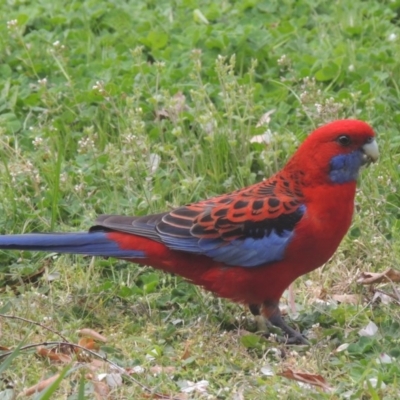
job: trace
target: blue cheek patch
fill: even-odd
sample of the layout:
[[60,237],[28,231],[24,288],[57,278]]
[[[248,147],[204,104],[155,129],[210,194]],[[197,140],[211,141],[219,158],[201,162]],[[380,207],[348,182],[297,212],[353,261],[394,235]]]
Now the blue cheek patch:
[[359,170],[362,164],[362,160],[363,154],[360,150],[358,150],[348,154],[343,154],[333,157],[330,162],[330,169],[329,176],[332,182],[335,183],[341,184],[356,180],[358,178]]

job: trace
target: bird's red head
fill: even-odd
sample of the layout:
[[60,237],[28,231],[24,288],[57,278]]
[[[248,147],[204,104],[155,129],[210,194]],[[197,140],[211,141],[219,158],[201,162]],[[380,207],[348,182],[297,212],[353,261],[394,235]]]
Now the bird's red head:
[[361,166],[367,163],[376,161],[379,155],[378,147],[375,138],[375,134],[373,130],[367,123],[357,120],[338,120],[321,127],[312,132],[299,148],[292,158],[288,165],[294,165],[301,170],[308,171],[305,179],[309,185],[327,184],[325,183],[341,184],[357,180],[358,173]]

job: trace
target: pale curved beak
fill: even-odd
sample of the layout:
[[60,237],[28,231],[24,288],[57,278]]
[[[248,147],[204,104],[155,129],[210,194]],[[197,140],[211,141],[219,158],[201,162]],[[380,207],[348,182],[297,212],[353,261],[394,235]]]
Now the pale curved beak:
[[378,161],[379,155],[379,150],[378,145],[375,139],[374,138],[371,142],[367,143],[364,145],[362,147],[364,153],[363,158],[363,164],[365,164]]

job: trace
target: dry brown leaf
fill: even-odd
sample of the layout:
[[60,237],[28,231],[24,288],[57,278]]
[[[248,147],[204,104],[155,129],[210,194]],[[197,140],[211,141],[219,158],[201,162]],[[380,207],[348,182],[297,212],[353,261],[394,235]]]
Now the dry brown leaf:
[[35,385],[32,386],[26,389],[17,396],[19,397],[30,396],[35,393],[43,391],[45,389],[57,380],[60,374],[57,374],[45,380],[41,381]]
[[157,365],[150,367],[149,370],[151,373],[157,375],[161,373],[168,374],[173,374],[176,370],[177,369],[173,366],[168,366],[164,367],[162,366]]
[[59,352],[56,352],[55,349],[48,349],[42,346],[38,346],[36,353],[42,357],[49,359],[52,363],[69,363],[72,361],[72,357],[70,355]]
[[377,283],[386,282],[396,282],[396,283],[400,282],[400,271],[390,268],[385,271],[381,273],[366,272],[362,272],[359,278],[357,279],[357,283],[364,285],[377,284]]
[[0,345],[0,351],[10,351],[11,349],[11,348],[4,346]]
[[110,389],[108,385],[104,382],[96,381],[92,381],[93,387],[94,387],[94,391],[97,395],[96,397],[99,399],[107,399],[110,392]]
[[84,337],[79,340],[78,344],[83,347],[89,350],[95,350],[99,349],[99,346],[92,338]]
[[352,304],[355,305],[359,304],[360,300],[360,299],[359,295],[351,294],[336,294],[332,295],[332,297],[334,300],[340,303]]
[[93,359],[90,363],[86,364],[86,368],[92,372],[96,372],[99,370],[107,370],[109,366],[109,364],[105,361],[97,359]]
[[276,375],[282,376],[286,378],[294,380],[315,386],[322,388],[324,391],[328,392],[332,390],[329,386],[324,378],[320,375],[304,373],[300,372],[296,372],[289,368],[288,368],[281,372]]
[[184,352],[183,353],[181,357],[182,360],[185,360],[191,356],[190,348],[191,344],[191,341],[186,341],[185,346]]
[[328,293],[326,289],[327,288],[318,288],[318,296],[317,298],[321,300],[327,300]]
[[84,328],[77,331],[77,333],[81,336],[91,338],[105,343],[107,342],[107,338],[94,330],[89,328]]

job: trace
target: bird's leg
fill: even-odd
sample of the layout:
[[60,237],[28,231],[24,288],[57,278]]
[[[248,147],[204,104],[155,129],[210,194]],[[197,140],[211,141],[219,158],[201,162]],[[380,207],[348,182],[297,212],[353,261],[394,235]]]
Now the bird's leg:
[[272,325],[280,328],[288,337],[285,343],[290,344],[309,344],[308,340],[299,332],[290,327],[283,319],[279,308],[279,304],[274,302],[264,302],[262,308],[262,314]]
[[261,315],[260,308],[262,307],[258,304],[249,304],[248,306],[250,311],[254,316],[258,316]]

